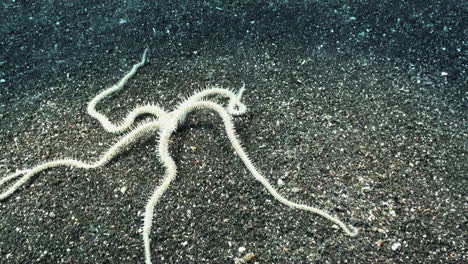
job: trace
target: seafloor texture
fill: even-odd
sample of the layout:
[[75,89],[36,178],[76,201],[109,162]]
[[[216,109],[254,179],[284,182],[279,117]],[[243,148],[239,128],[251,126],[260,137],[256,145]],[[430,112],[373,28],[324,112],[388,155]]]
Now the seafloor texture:
[[[144,49],[149,47],[149,61],[128,84],[125,90],[99,104],[98,108],[117,122],[138,104],[156,102],[169,110],[186,96],[199,89],[212,85],[238,89],[245,83],[244,101],[249,113],[234,119],[237,132],[253,162],[282,194],[291,199],[322,208],[361,229],[358,237],[349,237],[320,216],[287,208],[275,201],[247,171],[228,141],[220,118],[207,110],[194,113],[171,139],[170,151],[178,166],[178,177],[157,206],[151,235],[153,263],[231,263],[251,252],[256,256],[249,263],[467,263],[468,142],[467,53],[468,6],[465,1],[162,1],[9,1],[0,3],[0,177],[22,168],[27,168],[47,160],[65,157],[94,161],[119,138],[107,133],[86,112],[87,102],[100,91],[115,82],[139,60]],[[160,181],[164,171],[158,160],[156,135],[141,140],[106,166],[95,170],[56,168],[39,174],[7,199],[0,202],[0,263],[144,263],[141,232],[144,207],[151,192]]]

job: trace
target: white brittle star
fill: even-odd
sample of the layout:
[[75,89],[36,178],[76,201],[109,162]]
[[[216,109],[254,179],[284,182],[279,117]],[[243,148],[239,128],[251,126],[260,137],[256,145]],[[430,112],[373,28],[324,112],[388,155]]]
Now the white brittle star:
[[[198,109],[208,109],[214,111],[222,118],[227,135],[234,149],[254,177],[280,202],[288,206],[317,214],[333,222],[343,229],[348,235],[353,236],[357,235],[358,230],[350,225],[349,229],[342,221],[319,209],[290,201],[278,193],[269,182],[255,167],[242,147],[237,137],[231,117],[242,114],[246,112],[246,107],[241,101],[244,85],[237,94],[229,90],[215,87],[199,91],[182,102],[172,111],[168,112],[156,105],[145,105],[134,108],[119,125],[114,124],[104,115],[95,109],[96,105],[104,98],[123,88],[126,83],[146,61],[147,48],[140,62],[134,65],[130,71],[116,84],[98,94],[89,103],[87,109],[88,114],[97,119],[106,131],[113,133],[120,133],[130,129],[130,131],[109,149],[95,162],[88,162],[71,159],[59,159],[43,163],[29,169],[24,169],[7,176],[0,180],[0,188],[14,179],[18,179],[6,189],[0,196],[0,201],[7,198],[34,175],[44,170],[59,166],[68,166],[86,169],[96,168],[105,164],[144,134],[152,133],[159,131],[159,141],[158,152],[160,160],[166,169],[164,177],[160,185],[156,187],[146,206],[143,228],[143,235],[145,258],[145,264],[151,264],[150,239],[150,234],[155,206],[161,197],[177,174],[177,167],[175,162],[169,154],[168,146],[170,137],[180,124],[184,122],[187,114]],[[152,120],[140,123],[135,128],[129,129],[134,125],[135,118],[144,114],[150,114],[156,118]],[[229,101],[228,105],[224,107],[213,101],[205,99],[215,95],[227,97]]]

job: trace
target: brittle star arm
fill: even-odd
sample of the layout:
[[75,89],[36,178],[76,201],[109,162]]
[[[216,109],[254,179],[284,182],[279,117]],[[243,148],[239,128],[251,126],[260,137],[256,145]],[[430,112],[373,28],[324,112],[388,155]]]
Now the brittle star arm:
[[152,133],[160,128],[159,122],[155,121],[149,121],[141,124],[129,133],[121,138],[119,141],[110,148],[96,161],[92,163],[71,159],[59,159],[43,163],[29,169],[18,171],[0,180],[0,188],[4,185],[16,178],[20,177],[17,181],[7,188],[4,192],[0,193],[0,200],[3,200],[7,198],[21,186],[27,182],[31,177],[44,170],[60,166],[67,166],[88,169],[99,167],[107,163],[118,154],[124,150],[129,145],[145,134]]
[[[355,236],[358,232],[357,228],[350,226],[349,227],[337,218],[322,210],[307,205],[295,203],[282,196],[278,192],[270,183],[255,167],[242,147],[239,140],[236,135],[234,125],[229,112],[229,107],[234,107],[234,103],[229,105],[228,110],[216,103],[209,101],[199,101],[178,109],[172,113],[174,113],[172,122],[167,123],[169,126],[162,129],[160,137],[159,151],[160,159],[166,168],[166,173],[160,185],[156,187],[147,204],[145,210],[144,226],[143,231],[143,236],[145,251],[145,264],[151,264],[150,240],[149,236],[151,229],[154,212],[154,208],[177,174],[177,167],[174,161],[169,154],[168,147],[169,137],[176,129],[177,120],[185,117],[188,113],[197,109],[209,109],[214,111],[219,114],[223,121],[227,135],[234,149],[251,173],[268,191],[278,201],[288,206],[298,209],[312,212],[321,216],[331,221],[336,224],[346,232],[349,236]],[[240,104],[240,97],[243,91],[242,89],[237,98],[239,99],[238,103]]]
[[159,117],[167,114],[167,112],[163,109],[157,105],[146,105],[134,108],[125,118],[121,123],[117,124],[113,124],[108,118],[108,117],[101,113],[96,110],[96,106],[100,101],[114,93],[122,89],[130,78],[135,75],[138,69],[146,63],[147,57],[147,53],[148,49],[145,49],[140,62],[133,65],[132,69],[127,73],[125,75],[119,82],[108,88],[104,90],[97,95],[88,103],[87,110],[88,114],[98,120],[106,131],[113,133],[119,133],[124,131],[128,129],[133,125],[135,118],[143,114],[150,114],[155,117]]

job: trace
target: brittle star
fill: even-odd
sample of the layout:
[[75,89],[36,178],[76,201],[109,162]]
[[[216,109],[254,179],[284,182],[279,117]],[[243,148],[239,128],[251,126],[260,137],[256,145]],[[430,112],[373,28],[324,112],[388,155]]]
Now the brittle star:
[[[130,71],[116,84],[101,92],[88,103],[87,113],[98,120],[106,131],[113,133],[119,133],[131,130],[109,149],[95,162],[88,162],[72,159],[59,159],[43,163],[31,168],[20,170],[0,180],[0,188],[14,179],[18,179],[6,189],[0,196],[0,201],[8,197],[35,175],[44,170],[60,166],[67,166],[87,169],[96,168],[104,165],[119,153],[143,135],[159,131],[158,153],[159,158],[166,170],[165,175],[160,185],[156,187],[145,207],[143,230],[143,239],[146,264],[151,264],[150,234],[155,206],[176,176],[177,172],[177,167],[175,162],[169,154],[169,139],[179,125],[183,123],[188,113],[200,109],[208,109],[213,111],[221,117],[228,137],[235,151],[251,173],[268,191],[276,200],[290,207],[311,212],[319,215],[338,225],[347,234],[351,236],[357,235],[358,230],[352,226],[347,226],[339,219],[322,210],[306,205],[293,202],[282,196],[256,168],[242,147],[235,131],[232,116],[240,115],[246,112],[246,107],[241,101],[242,95],[245,89],[245,85],[236,93],[230,90],[216,87],[208,88],[195,93],[177,106],[173,111],[169,112],[156,105],[147,105],[136,107],[118,124],[114,124],[103,114],[98,112],[95,107],[101,100],[124,87],[126,83],[147,60],[147,48],[143,54],[141,61],[134,65]],[[214,96],[222,96],[229,99],[228,105],[224,107],[218,103],[207,99]],[[146,121],[134,126],[135,118],[144,114],[152,115],[154,119]]]

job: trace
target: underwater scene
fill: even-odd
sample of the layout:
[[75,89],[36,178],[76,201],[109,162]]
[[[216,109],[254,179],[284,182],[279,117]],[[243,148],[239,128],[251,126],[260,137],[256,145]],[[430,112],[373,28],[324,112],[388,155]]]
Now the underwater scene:
[[400,1],[286,0],[171,0],[38,1],[4,0],[0,7],[0,264],[49,263],[78,264],[143,263],[147,264],[198,263],[260,264],[381,263],[468,263],[468,2],[455,0]]

